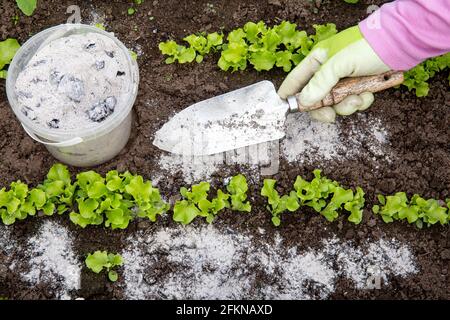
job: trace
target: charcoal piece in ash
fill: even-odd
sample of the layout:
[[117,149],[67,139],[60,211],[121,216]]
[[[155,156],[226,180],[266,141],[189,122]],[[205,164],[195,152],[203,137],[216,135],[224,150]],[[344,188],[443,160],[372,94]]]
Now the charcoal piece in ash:
[[95,66],[96,70],[101,70],[105,68],[105,61],[96,61]]
[[53,119],[47,123],[48,126],[53,129],[58,129],[59,127],[59,121],[60,123],[59,119]]
[[106,55],[110,57],[110,58],[114,58],[115,54],[114,51],[105,51]]
[[37,77],[34,78],[30,81],[35,84],[42,82],[43,82],[45,81]]
[[83,81],[69,74],[70,75],[64,75],[61,80],[58,86],[58,91],[64,94],[70,99],[76,102],[80,102],[85,93],[84,92],[84,86]]
[[106,98],[106,99],[95,104],[87,113],[90,120],[96,122],[101,122],[103,121],[114,112],[115,107],[117,103],[117,99],[113,96]]
[[117,74],[117,76],[123,76],[127,73],[120,71],[118,71]]
[[114,111],[116,104],[117,104],[117,100],[114,96],[110,96],[105,99],[105,103],[109,110]]
[[30,98],[34,97],[33,96],[31,92],[19,91],[17,92],[18,96],[30,99]]
[[35,113],[32,109],[28,107],[25,107],[21,109],[22,113],[31,120],[35,120],[37,118]]
[[50,74],[49,80],[51,85],[58,86],[60,82],[63,77],[63,76],[60,72],[56,70],[52,70]]
[[93,42],[89,43],[85,46],[86,51],[87,50],[88,50],[92,49],[96,47],[96,44]]
[[32,65],[34,67],[44,64],[47,62],[44,58],[43,60],[40,60],[36,62]]

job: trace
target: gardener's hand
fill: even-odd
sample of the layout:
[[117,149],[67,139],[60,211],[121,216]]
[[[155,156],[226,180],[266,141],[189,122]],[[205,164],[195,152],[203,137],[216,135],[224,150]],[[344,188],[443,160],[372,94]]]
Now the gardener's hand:
[[[381,74],[390,70],[376,54],[360,32],[359,27],[355,26],[345,30],[326,40],[319,42],[312,51],[287,77],[281,86],[278,93],[283,99],[300,92],[300,103],[305,106],[311,106],[323,99],[338,82],[341,78],[374,75]],[[357,111],[367,110],[374,101],[373,93],[367,92],[360,95],[352,95],[333,107],[326,107],[310,112],[312,117],[323,122],[334,122],[336,115],[349,115]]]

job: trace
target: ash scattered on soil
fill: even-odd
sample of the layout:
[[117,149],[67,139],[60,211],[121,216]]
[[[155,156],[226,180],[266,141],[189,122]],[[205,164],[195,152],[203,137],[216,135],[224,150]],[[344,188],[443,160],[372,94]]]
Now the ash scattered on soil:
[[55,292],[55,296],[59,299],[71,299],[71,291],[78,290],[80,287],[81,264],[78,260],[73,248],[73,240],[67,229],[61,225],[50,220],[46,220],[41,226],[36,234],[27,241],[27,254],[30,261],[16,261],[16,264],[27,263],[29,267],[28,273],[22,275],[23,279],[33,286],[42,283],[48,284]]
[[[353,282],[345,277],[337,280],[336,291],[330,298],[337,299],[450,299],[449,272],[450,229],[436,226],[422,231],[402,223],[385,224],[370,212],[370,207],[376,203],[376,193],[390,194],[401,190],[439,199],[450,198],[450,151],[450,94],[448,90],[448,73],[440,73],[430,81],[430,95],[420,99],[404,88],[377,93],[375,103],[364,115],[373,119],[380,119],[387,134],[388,150],[392,151],[392,162],[384,161],[382,157],[377,157],[377,164],[365,156],[371,152],[362,152],[360,156],[343,161],[339,157],[308,163],[281,161],[279,173],[271,177],[278,180],[277,189],[284,194],[291,189],[297,175],[312,178],[311,171],[320,167],[324,174],[348,187],[362,186],[366,193],[367,208],[362,224],[355,226],[342,219],[330,225],[312,212],[304,214],[284,215],[281,228],[273,228],[265,208],[266,202],[260,195],[261,182],[259,169],[247,171],[246,166],[238,165],[217,166],[218,170],[206,179],[216,186],[222,183],[224,178],[242,172],[247,175],[253,209],[251,214],[221,213],[220,220],[224,225],[253,234],[262,226],[268,239],[280,231],[287,246],[305,245],[320,246],[321,239],[330,238],[335,234],[341,239],[349,239],[357,244],[386,235],[386,239],[396,238],[401,243],[408,243],[414,250],[421,272],[406,279],[391,279],[392,287],[375,290],[356,290]],[[279,70],[258,73],[250,68],[244,72],[224,73],[217,66],[218,56],[206,57],[202,64],[166,65],[156,44],[171,39],[181,42],[185,35],[201,31],[214,32],[224,27],[224,32],[243,26],[246,22],[263,20],[272,25],[283,19],[298,23],[299,27],[313,33],[312,24],[334,22],[340,31],[352,26],[367,16],[365,4],[350,5],[342,1],[330,1],[316,8],[311,1],[210,0],[214,11],[204,3],[199,7],[192,6],[190,2],[170,1],[144,1],[134,16],[127,16],[129,1],[116,1],[114,7],[107,1],[80,1],[83,22],[101,22],[130,48],[142,49],[142,58],[138,59],[142,77],[135,107],[136,115],[133,137],[125,150],[119,156],[94,170],[104,173],[113,169],[136,172],[148,178],[161,175],[159,186],[164,197],[177,196],[181,186],[186,186],[181,165],[170,171],[162,170],[158,162],[162,153],[151,144],[154,135],[174,114],[199,101],[270,78],[278,87],[287,74]],[[56,161],[42,145],[33,142],[25,133],[8,105],[4,81],[0,81],[0,146],[2,150],[0,183],[5,186],[18,179],[34,185],[42,182],[49,169]],[[16,25],[10,18],[21,13],[14,1],[3,1],[0,7],[0,34],[2,39],[17,38],[21,44],[41,30],[65,22],[70,15],[65,10],[74,2],[67,0],[55,1],[40,0],[36,12],[30,17],[22,16]],[[128,244],[125,239],[137,230],[147,230],[134,222],[126,231],[113,231],[102,228],[73,228],[76,251],[80,256],[102,248],[115,251]],[[0,296],[12,299],[47,299],[56,297],[50,285],[29,286],[21,281],[21,274],[27,268],[17,268],[0,278]],[[120,299],[124,296],[118,284],[111,285],[104,275],[97,275],[87,270],[81,285],[80,296],[94,299]],[[13,256],[28,260],[25,244],[39,226],[40,219],[30,219],[9,227],[11,238],[7,238],[7,243],[15,244],[9,255],[4,255],[0,247],[0,266]],[[365,121],[357,122],[360,115],[338,118],[343,137],[348,138],[354,123],[361,131],[372,132]],[[154,252],[154,260],[162,261],[167,252]],[[160,222],[146,227],[159,230],[162,226]],[[365,3],[380,5],[387,0],[371,1]],[[71,167],[73,175],[83,170]],[[61,224],[71,226],[62,216]],[[269,281],[261,274],[263,284]]]
[[381,120],[362,113],[351,119],[350,125],[347,129],[339,119],[335,124],[317,122],[309,117],[309,115],[298,113],[289,117],[286,124],[287,130],[287,137],[282,143],[282,155],[287,161],[305,164],[309,164],[336,159],[341,162],[358,157],[363,157],[374,162],[391,162],[393,156],[390,148],[389,135]]
[[[0,224],[0,252],[4,254],[5,258],[16,248],[17,244],[15,240],[13,235],[11,233],[10,228],[7,227]],[[1,261],[2,263],[5,261]]]
[[201,227],[182,227],[161,229],[153,233],[140,232],[128,238],[128,245],[123,254],[124,259],[125,295],[130,299],[325,299],[335,292],[337,278],[344,277],[348,278],[358,290],[368,289],[372,285],[389,286],[390,278],[406,278],[418,272],[415,258],[408,246],[394,239],[387,240],[382,239],[357,246],[351,241],[344,241],[335,237],[322,240],[318,249],[283,246],[281,235],[276,233],[274,243],[268,243],[263,233],[258,237],[228,229],[220,230],[213,226]]
[[[172,173],[181,172],[186,183],[192,183],[209,177],[219,170],[226,170],[225,165],[229,164],[248,165],[252,174],[260,175],[261,168],[274,162],[274,159],[283,159],[290,163],[309,164],[333,160],[343,164],[348,160],[361,157],[373,162],[375,166],[385,163],[390,163],[394,156],[390,149],[389,134],[380,119],[371,117],[365,114],[360,114],[350,120],[350,124],[346,126],[340,121],[334,124],[322,123],[311,119],[308,114],[298,113],[289,116],[286,122],[286,137],[279,141],[261,144],[239,149],[232,152],[200,157],[191,157],[172,154],[162,154],[159,159],[159,165],[164,171]],[[249,170],[243,167],[243,173]],[[232,162],[231,155],[235,155]]]

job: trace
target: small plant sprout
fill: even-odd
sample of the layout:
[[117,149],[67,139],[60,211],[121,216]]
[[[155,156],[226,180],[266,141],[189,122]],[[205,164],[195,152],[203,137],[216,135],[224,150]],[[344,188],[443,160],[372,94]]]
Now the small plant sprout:
[[[423,97],[428,95],[429,91],[429,85],[428,81],[432,78],[439,72],[441,72],[450,68],[450,52],[441,56],[429,59],[405,73],[405,80],[402,84],[407,87],[409,91],[414,91],[417,97]],[[450,73],[449,75],[449,86],[450,84]]]
[[102,30],[105,31],[106,29],[103,23],[96,23],[94,26],[97,28]]
[[[190,35],[183,39],[189,46],[178,45],[175,41],[171,40],[161,43],[159,47],[162,53],[167,56],[166,63],[188,63],[195,60],[199,63],[203,61],[205,55],[218,51],[222,52],[218,62],[218,66],[225,71],[245,70],[250,63],[258,71],[268,71],[275,67],[280,67],[287,73],[305,57],[316,43],[338,33],[334,24],[314,25],[316,31],[315,35],[308,36],[305,31],[299,31],[296,24],[285,21],[271,28],[262,21],[257,23],[249,22],[242,27],[231,31],[226,38],[217,32],[208,34]],[[183,58],[179,58],[180,54]]]
[[[43,183],[33,188],[20,181],[12,182],[9,187],[0,189],[0,220],[7,226],[31,216],[51,216],[56,213],[60,215],[68,213],[71,221],[82,228],[101,225],[113,229],[126,229],[133,219],[142,218],[156,222],[158,217],[170,210],[169,204],[163,200],[159,190],[141,176],[128,172],[120,173],[113,169],[103,176],[93,170],[79,173],[73,182],[67,167],[62,164],[55,164],[50,169]],[[304,207],[310,207],[331,222],[335,221],[344,210],[349,213],[348,220],[356,225],[362,221],[365,202],[365,193],[359,186],[354,190],[344,188],[337,182],[322,176],[320,170],[314,170],[311,182],[298,175],[291,191],[281,196],[276,189],[276,180],[265,179],[260,194],[268,200],[267,209],[271,212],[273,225],[277,226],[281,225],[282,214],[286,212],[295,212]],[[173,220],[184,225],[191,223],[198,217],[204,217],[207,223],[212,223],[221,211],[227,209],[240,212],[251,212],[252,208],[247,196],[249,188],[245,176],[239,174],[231,178],[226,187],[226,192],[217,188],[216,197],[211,197],[211,183],[204,182],[194,185],[189,189],[183,186],[180,190],[182,199],[176,201],[173,208]],[[450,222],[449,208],[450,198],[446,202],[433,199],[425,199],[415,194],[410,200],[403,191],[390,196],[378,195],[379,204],[373,206],[372,211],[381,216],[384,222],[388,223],[398,220],[405,220],[420,228],[437,224],[446,225]]]
[[424,225],[429,226],[436,224],[447,225],[450,220],[450,216],[448,213],[448,205],[450,205],[450,201],[447,201],[447,208],[437,200],[433,199],[425,199],[416,194],[409,200],[405,192],[399,192],[390,196],[377,195],[380,205],[374,205],[372,211],[376,214],[380,214],[384,222],[389,223],[398,220],[406,220],[409,224],[414,224],[419,228],[423,228]]
[[37,6],[37,0],[16,0],[16,2],[19,8],[25,15],[30,16],[33,14]]
[[279,226],[281,223],[281,214],[287,210],[291,212],[294,212],[299,209],[300,205],[299,205],[297,196],[293,190],[289,195],[285,195],[281,197],[278,192],[275,188],[276,184],[276,180],[270,179],[264,179],[264,185],[261,191],[261,195],[268,198],[268,204],[267,208],[272,214],[272,222],[275,226]]
[[96,251],[93,253],[88,255],[85,261],[86,266],[92,271],[97,274],[101,272],[105,269],[108,274],[108,279],[112,282],[116,282],[118,279],[118,273],[112,269],[123,265],[123,261],[122,257],[118,254],[113,254],[106,251]]
[[231,209],[235,211],[246,212],[251,212],[251,207],[250,202],[246,201],[247,199],[248,186],[246,178],[241,174],[233,177],[232,178],[227,186],[227,190],[230,196],[231,200]]
[[11,62],[16,53],[19,49],[20,45],[16,39],[12,39],[10,38],[0,42],[0,79],[6,79],[7,75],[7,71],[3,68]]
[[275,187],[276,181],[272,179],[266,179],[260,194],[268,198],[268,204],[267,208],[272,214],[272,221],[275,226],[279,226],[281,222],[281,214],[286,211],[294,212],[303,206],[310,207],[325,217],[328,221],[333,222],[338,218],[339,212],[343,209],[350,212],[349,221],[355,224],[359,224],[362,220],[364,203],[365,203],[364,194],[363,190],[358,187],[355,193],[350,189],[346,189],[340,186],[337,182],[321,176],[321,170],[315,170],[313,180],[308,181],[298,176],[294,184],[294,190],[287,195],[280,196]]
[[134,61],[137,61],[138,55],[137,53],[132,50],[129,50],[131,57]]
[[212,223],[219,212],[224,209],[228,208],[234,211],[247,212],[251,212],[251,205],[247,200],[246,202],[248,187],[246,179],[242,174],[232,177],[227,187],[228,194],[219,189],[217,190],[217,194],[215,198],[209,199],[210,184],[206,182],[202,182],[192,186],[191,191],[184,187],[179,190],[183,199],[176,202],[173,210],[174,214],[173,217],[174,221],[179,222],[185,225],[190,223],[197,217],[204,217],[208,223]]
[[[226,37],[216,32],[208,34],[204,33],[188,35],[182,39],[190,46],[180,45],[172,40],[160,43],[159,48],[162,54],[168,57],[164,61],[168,64],[177,62],[181,63],[202,62],[206,55],[217,52],[221,53],[218,65],[221,70],[234,72],[239,70],[244,71],[250,64],[256,71],[268,71],[276,67],[281,68],[288,73],[305,58],[314,47],[318,43],[329,38],[338,32],[335,25],[331,23],[320,25],[313,25],[316,34],[308,35],[305,31],[297,29],[297,25],[288,21],[283,21],[279,24],[269,28],[264,22],[257,22],[248,22],[242,27],[230,31]],[[429,59],[412,69],[404,73],[405,79],[402,85],[406,86],[409,91],[414,91],[417,97],[427,96],[429,92],[429,80],[439,72],[446,70],[450,67],[450,52],[441,56]],[[349,3],[358,3],[358,0],[343,0]]]

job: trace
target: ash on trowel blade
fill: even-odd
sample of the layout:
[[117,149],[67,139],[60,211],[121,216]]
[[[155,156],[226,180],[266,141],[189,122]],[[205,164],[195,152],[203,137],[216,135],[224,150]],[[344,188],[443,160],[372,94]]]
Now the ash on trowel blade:
[[204,121],[200,120],[194,121],[192,120],[200,118],[195,111],[186,110],[173,118],[160,130],[156,133],[154,144],[162,149],[176,154],[191,155],[210,155],[251,145],[276,140],[284,136],[285,109],[280,108],[276,108],[268,112],[263,109],[250,110],[242,113],[234,113],[230,115],[225,119],[213,119],[206,117]]

